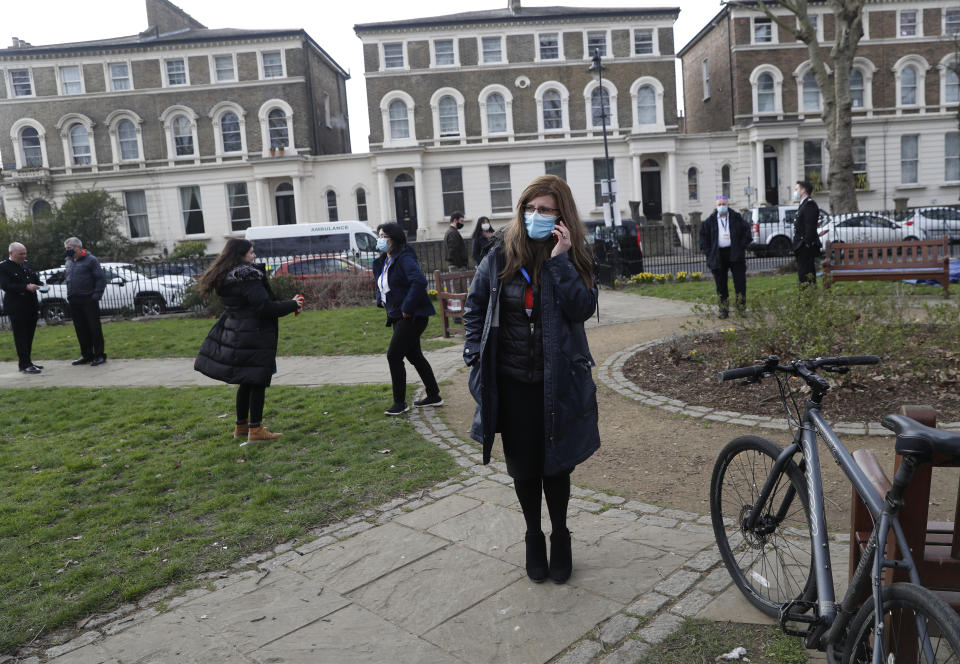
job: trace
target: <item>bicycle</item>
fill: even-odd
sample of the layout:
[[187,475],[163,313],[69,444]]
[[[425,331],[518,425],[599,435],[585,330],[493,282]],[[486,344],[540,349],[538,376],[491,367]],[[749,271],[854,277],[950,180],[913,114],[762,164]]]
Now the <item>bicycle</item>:
[[[719,372],[718,381],[744,379],[744,383],[758,383],[769,375],[776,378],[782,404],[794,431],[792,444],[785,449],[760,436],[736,437],[721,452],[713,470],[710,492],[711,517],[719,552],[736,585],[753,605],[778,621],[784,633],[804,637],[805,647],[827,653],[828,662],[887,664],[906,661],[960,662],[960,617],[932,591],[922,587],[898,518],[904,491],[918,465],[930,460],[932,453],[960,461],[960,435],[928,427],[902,415],[887,415],[881,423],[896,433],[896,451],[904,457],[889,492],[881,497],[820,412],[830,385],[817,371],[847,373],[850,366],[878,364],[876,356],[829,357],[793,361],[782,366],[775,355],[761,364]],[[817,439],[819,435],[873,516],[874,528],[842,601],[835,602]],[[801,378],[811,390],[802,413],[783,375]],[[883,585],[883,571],[889,568],[906,570],[910,581]],[[887,558],[888,534],[893,531],[901,558]]]

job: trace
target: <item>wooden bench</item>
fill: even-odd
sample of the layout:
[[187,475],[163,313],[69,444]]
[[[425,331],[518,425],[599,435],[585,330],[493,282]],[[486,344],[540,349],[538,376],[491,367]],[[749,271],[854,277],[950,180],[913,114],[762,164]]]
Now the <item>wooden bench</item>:
[[946,235],[940,239],[917,241],[850,243],[830,242],[826,245],[825,258],[822,265],[824,276],[824,288],[829,288],[834,281],[894,280],[909,279],[929,279],[939,282],[943,286],[945,298],[949,296],[949,241]]
[[[922,585],[936,591],[956,610],[960,605],[960,530],[954,527],[960,520],[960,492],[954,509],[954,522],[928,521],[931,482],[934,468],[948,465],[945,459],[934,459],[933,463],[925,463],[918,467],[904,495],[905,506],[900,514],[900,520],[910,551],[918,570]],[[851,523],[850,570],[851,577],[856,568],[873,528],[873,521],[867,508],[853,490]],[[881,496],[885,496],[892,485],[871,450],[856,450],[853,457]],[[936,426],[936,412],[927,406],[902,406],[898,412],[928,426]],[[908,581],[908,576],[904,570],[886,570],[886,582]],[[902,457],[897,454],[894,473],[902,461]],[[896,544],[891,531],[889,543]]]
[[475,271],[445,272],[434,270],[434,281],[437,290],[443,334],[444,337],[450,337],[453,332],[463,332],[462,316],[465,306],[467,296]]

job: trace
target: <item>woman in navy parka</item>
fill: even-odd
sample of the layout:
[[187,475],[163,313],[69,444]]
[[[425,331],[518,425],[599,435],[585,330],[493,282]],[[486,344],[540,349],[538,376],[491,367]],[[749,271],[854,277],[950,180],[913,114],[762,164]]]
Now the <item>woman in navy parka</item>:
[[[463,318],[466,334],[464,360],[471,368],[470,391],[478,403],[470,436],[483,445],[483,461],[488,464],[495,433],[501,433],[508,472],[513,478],[526,523],[526,571],[531,580],[565,582],[572,572],[571,540],[566,524],[571,470],[600,447],[596,387],[592,377],[593,360],[589,350],[583,324],[596,311],[597,291],[594,279],[593,261],[570,189],[563,179],[548,174],[535,179],[524,191],[502,241],[489,252],[479,266],[470,289]],[[548,564],[545,538],[540,525],[541,490],[546,499],[552,527],[550,560]]]

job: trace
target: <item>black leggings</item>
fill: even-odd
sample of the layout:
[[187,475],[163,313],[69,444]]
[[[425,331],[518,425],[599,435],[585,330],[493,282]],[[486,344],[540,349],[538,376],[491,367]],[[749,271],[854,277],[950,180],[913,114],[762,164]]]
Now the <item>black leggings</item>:
[[265,399],[265,392],[266,386],[261,385],[239,384],[236,395],[236,419],[237,423],[244,423],[248,422],[253,425],[261,425]]
[[541,488],[546,501],[553,532],[563,533],[567,531],[566,520],[568,504],[570,496],[570,473],[565,473],[561,475],[530,479],[514,479],[515,488],[523,513],[526,524],[527,532],[534,533],[541,531]]
[[427,326],[428,320],[425,315],[398,319],[393,322],[393,335],[387,353],[387,357],[391,374],[394,403],[399,404],[406,402],[406,374],[404,358],[410,361],[423,381],[427,397],[439,396],[439,388],[430,364],[423,355],[420,344],[420,338]]

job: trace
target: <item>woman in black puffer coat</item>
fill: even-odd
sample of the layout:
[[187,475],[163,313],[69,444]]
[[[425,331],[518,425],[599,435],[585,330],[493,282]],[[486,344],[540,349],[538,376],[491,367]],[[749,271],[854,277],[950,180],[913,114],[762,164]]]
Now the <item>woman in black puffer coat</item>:
[[302,294],[289,301],[275,301],[263,268],[252,263],[256,256],[252,243],[246,240],[233,238],[229,240],[217,259],[199,279],[198,290],[203,296],[215,291],[224,304],[224,312],[208,334],[195,361],[194,369],[209,377],[230,384],[237,384],[235,437],[247,436],[247,443],[279,438],[281,434],[268,431],[262,424],[265,390],[271,383],[272,374],[276,372],[276,357],[279,317],[302,310],[304,303]]

